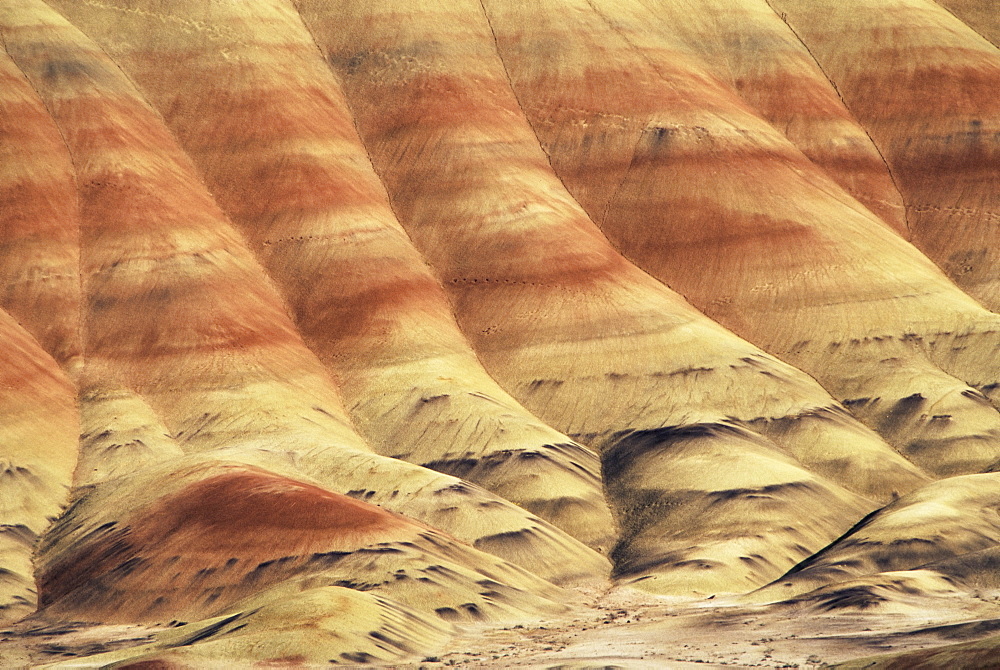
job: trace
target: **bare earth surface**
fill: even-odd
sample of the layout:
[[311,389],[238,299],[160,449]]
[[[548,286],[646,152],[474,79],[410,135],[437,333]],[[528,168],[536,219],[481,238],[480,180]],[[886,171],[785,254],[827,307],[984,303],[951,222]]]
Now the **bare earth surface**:
[[506,627],[468,632],[454,641],[435,661],[425,660],[423,666],[586,668],[688,668],[725,667],[802,668],[821,667],[862,656],[905,651],[978,638],[1000,631],[1000,597],[996,594],[974,603],[957,599],[940,601],[914,600],[910,611],[837,614],[803,613],[800,609],[741,605],[731,599],[690,600],[652,596],[632,589],[617,589],[602,593],[594,591],[586,594],[589,606],[568,617],[546,621],[540,625]]
[[89,667],[167,670],[244,667],[699,667],[1000,668],[1000,96],[1000,12],[985,0],[0,0],[0,667]]
[[[982,638],[1000,631],[1000,593],[981,594],[978,599],[916,597],[904,604],[894,602],[892,611],[809,612],[807,617],[801,606],[746,605],[733,598],[688,599],[652,595],[635,589],[582,587],[575,590],[580,600],[571,614],[518,624],[468,627],[439,652],[407,667],[434,668],[459,666],[467,668],[502,667],[586,669],[609,668],[820,668],[863,656],[899,653]],[[4,667],[41,665],[57,662],[73,664],[73,659],[146,643],[163,627],[121,626],[40,626],[27,621],[0,633],[0,653]],[[81,666],[87,665],[86,659],[78,658]]]

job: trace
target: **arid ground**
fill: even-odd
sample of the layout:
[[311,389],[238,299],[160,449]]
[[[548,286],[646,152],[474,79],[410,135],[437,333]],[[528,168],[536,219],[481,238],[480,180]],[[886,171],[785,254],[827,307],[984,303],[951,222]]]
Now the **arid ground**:
[[401,665],[492,667],[1000,667],[1000,11],[987,0],[0,0],[0,646],[2,664],[157,668]]

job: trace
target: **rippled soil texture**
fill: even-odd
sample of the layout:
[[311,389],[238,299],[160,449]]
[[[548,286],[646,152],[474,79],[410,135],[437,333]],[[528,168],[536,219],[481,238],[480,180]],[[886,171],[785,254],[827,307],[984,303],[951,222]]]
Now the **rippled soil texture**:
[[0,560],[0,664],[152,668],[355,665],[507,667],[1000,667],[1000,313],[1000,12],[984,0],[0,0]]

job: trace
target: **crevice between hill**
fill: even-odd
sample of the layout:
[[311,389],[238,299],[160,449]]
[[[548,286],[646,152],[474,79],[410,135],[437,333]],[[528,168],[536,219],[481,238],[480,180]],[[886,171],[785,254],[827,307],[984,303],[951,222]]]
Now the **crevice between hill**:
[[882,151],[868,130],[853,112],[840,91],[836,83],[823,67],[819,60],[788,20],[787,13],[777,11],[773,6],[770,0],[763,0],[768,7],[786,26],[805,50],[833,89],[844,107],[851,115],[855,122],[865,133],[882,162],[903,205],[904,222],[907,232],[907,238],[911,237],[912,233],[908,213],[909,209],[897,179],[889,165]]
[[519,97],[500,47],[498,38],[487,9],[486,9],[484,0],[478,0],[481,9],[494,43],[494,49],[509,88],[522,117],[530,128],[537,144],[545,156],[551,172],[558,180],[568,194],[573,197],[572,192],[554,167],[551,154],[541,141],[536,128]]
[[[418,249],[405,227],[394,203],[382,175],[376,167],[370,151],[358,126],[358,121],[346,92],[342,90],[343,100],[348,110],[357,143],[364,153],[372,172],[376,177],[385,195],[385,202],[411,247]],[[299,3],[294,0],[288,0],[288,4],[294,12],[305,32],[308,36],[320,59],[331,75],[343,89],[343,83],[335,70],[330,63],[326,53],[320,45],[308,22],[303,15]],[[423,252],[419,250],[419,257],[431,275],[439,284],[442,294],[447,301],[450,313],[457,326],[457,308],[450,292],[446,289],[444,280],[440,274],[427,259]],[[458,328],[482,368],[486,369],[464,331]]]

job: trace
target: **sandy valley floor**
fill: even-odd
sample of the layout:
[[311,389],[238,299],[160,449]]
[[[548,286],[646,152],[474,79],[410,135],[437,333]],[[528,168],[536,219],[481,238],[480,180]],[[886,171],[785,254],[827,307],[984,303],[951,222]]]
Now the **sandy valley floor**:
[[687,668],[728,667],[801,668],[820,667],[858,657],[922,648],[983,637],[1000,630],[1000,600],[983,599],[974,604],[956,599],[919,599],[906,603],[895,602],[891,611],[875,608],[866,613],[851,609],[828,613],[806,612],[797,607],[747,606],[721,599],[689,601],[651,596],[627,588],[604,593],[586,592],[589,608],[577,610],[570,618],[547,621],[537,625],[511,626],[469,632],[453,641],[436,661],[426,660],[423,666],[587,668]]
[[[983,596],[974,602],[957,598],[921,598],[863,609],[847,608],[825,613],[805,610],[805,606],[773,606],[747,605],[721,598],[690,600],[652,596],[633,589],[577,589],[582,602],[569,616],[511,625],[469,628],[436,655],[412,665],[429,669],[442,667],[621,668],[817,668],[859,657],[918,649],[980,638],[1000,631],[1000,595]],[[6,667],[73,661],[74,657],[140,644],[156,629],[127,626],[36,628],[28,622],[0,634],[0,655]]]

